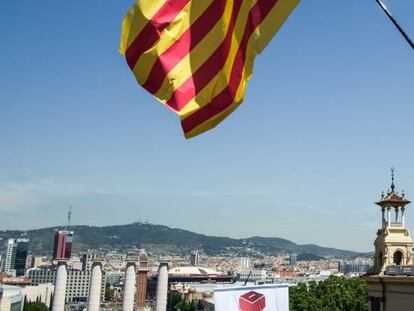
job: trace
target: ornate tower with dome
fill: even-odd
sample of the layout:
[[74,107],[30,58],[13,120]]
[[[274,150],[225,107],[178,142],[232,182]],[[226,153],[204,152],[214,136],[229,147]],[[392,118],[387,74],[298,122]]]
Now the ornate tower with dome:
[[390,188],[386,195],[382,193],[381,200],[375,203],[380,207],[382,226],[377,232],[377,237],[375,241],[374,274],[385,274],[388,267],[403,266],[408,266],[413,264],[412,249],[413,245],[413,241],[405,222],[405,216],[406,208],[411,202],[405,198],[404,190],[400,195],[396,190],[394,176],[394,169],[392,169],[392,180]]
[[412,250],[413,242],[408,228],[405,219],[406,208],[411,202],[405,198],[405,192],[397,193],[394,180],[394,169],[392,169],[392,179],[391,186],[387,193],[382,195],[380,200],[376,204],[380,207],[382,227],[377,231],[377,237],[374,243],[375,247],[374,264],[372,271],[366,275],[362,277],[367,283],[368,287],[368,295],[369,311],[406,311],[413,310],[414,302],[414,270]]

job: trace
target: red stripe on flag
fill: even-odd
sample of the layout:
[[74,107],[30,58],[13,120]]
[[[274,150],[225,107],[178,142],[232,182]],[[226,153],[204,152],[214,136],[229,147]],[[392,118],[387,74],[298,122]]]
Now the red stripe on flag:
[[144,52],[150,48],[158,41],[162,31],[171,23],[182,10],[191,0],[167,0],[161,8],[157,12],[152,19],[148,21],[148,22],[143,29],[127,49],[125,54],[128,65],[133,70],[136,63],[140,57]]
[[223,15],[226,4],[226,0],[215,0],[210,5],[202,14],[178,40],[161,55],[159,57],[152,68],[147,80],[143,86],[146,90],[153,94],[155,94],[161,87],[166,76],[186,55],[190,53],[197,44],[201,42],[221,18]]
[[244,65],[246,59],[247,49],[250,37],[254,31],[261,23],[270,12],[278,0],[259,0],[250,12],[247,27],[244,34],[233,66],[229,84],[220,94],[215,97],[211,103],[203,107],[199,110],[190,115],[181,122],[184,131],[186,134],[216,115],[222,112],[230,106],[231,106],[234,101],[236,93],[241,81],[243,73]]
[[179,111],[189,103],[189,101],[211,81],[223,67],[226,62],[230,51],[233,33],[235,25],[243,0],[235,0],[227,34],[223,42],[202,66],[178,88],[174,92],[171,98],[165,103],[175,110]]

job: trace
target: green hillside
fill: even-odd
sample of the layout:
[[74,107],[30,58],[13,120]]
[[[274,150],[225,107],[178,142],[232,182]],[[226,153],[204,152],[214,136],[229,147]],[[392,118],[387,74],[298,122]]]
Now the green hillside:
[[[222,237],[209,236],[192,232],[186,230],[145,223],[134,223],[132,224],[100,227],[88,226],[72,226],[71,230],[75,231],[74,242],[74,251],[83,251],[89,249],[112,249],[125,250],[129,248],[145,248],[150,252],[162,254],[187,254],[190,249],[199,249],[210,255],[232,255],[236,256],[253,255],[264,255],[295,252],[299,254],[311,254],[317,256],[355,257],[361,254],[355,252],[323,247],[315,245],[299,245],[286,239],[274,238],[255,237],[244,239],[234,239]],[[38,254],[50,253],[53,249],[54,233],[58,228],[45,228],[25,231],[0,231],[0,238],[6,239],[26,234],[30,239],[30,248],[33,253]]]

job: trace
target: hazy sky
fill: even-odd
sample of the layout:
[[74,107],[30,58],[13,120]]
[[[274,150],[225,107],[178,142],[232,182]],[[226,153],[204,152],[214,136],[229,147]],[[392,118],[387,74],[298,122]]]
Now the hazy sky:
[[[0,7],[0,229],[31,228],[63,224],[69,203],[73,205],[73,223],[100,225],[129,223],[140,219],[208,234],[238,237],[258,235],[284,237],[299,243],[309,243],[370,252],[380,220],[380,213],[373,203],[389,185],[389,167],[397,168],[397,187],[405,190],[408,198],[414,199],[414,54],[389,22],[373,0],[334,1],[330,0],[303,0],[278,35],[256,62],[255,73],[243,105],[218,128],[188,142],[183,138],[178,118],[138,86],[118,50],[121,21],[133,0],[20,1],[2,0]],[[414,38],[414,2],[410,0],[388,0],[389,8]],[[408,210],[408,224],[414,230],[414,206]]]

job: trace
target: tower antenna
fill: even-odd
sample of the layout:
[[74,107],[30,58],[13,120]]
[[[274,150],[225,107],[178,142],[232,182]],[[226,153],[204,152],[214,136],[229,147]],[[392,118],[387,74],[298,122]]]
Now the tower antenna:
[[391,188],[391,193],[394,193],[395,191],[395,168],[393,167],[391,167],[391,181],[392,179]]
[[67,218],[68,220],[68,224],[67,222],[68,230],[71,224],[72,208],[72,204],[71,206],[70,204]]

